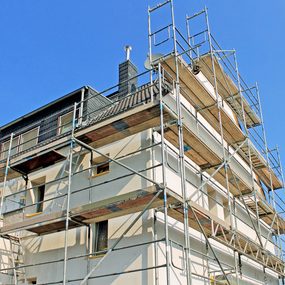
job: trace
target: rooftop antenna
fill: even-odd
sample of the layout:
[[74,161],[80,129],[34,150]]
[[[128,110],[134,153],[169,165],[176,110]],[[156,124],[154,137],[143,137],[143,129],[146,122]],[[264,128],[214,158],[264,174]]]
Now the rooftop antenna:
[[130,53],[132,49],[133,48],[129,45],[126,45],[125,47],[126,57],[126,61],[129,61],[130,59]]

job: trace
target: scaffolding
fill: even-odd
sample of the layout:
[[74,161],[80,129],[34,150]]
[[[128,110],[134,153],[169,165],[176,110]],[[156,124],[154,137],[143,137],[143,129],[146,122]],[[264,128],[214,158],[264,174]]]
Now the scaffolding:
[[[89,101],[112,93],[119,85],[85,98],[86,87],[82,88],[82,98],[66,111],[72,112],[72,118],[66,123],[67,131],[61,133],[62,126],[46,130],[58,135],[35,146],[29,147],[35,136],[23,143],[15,143],[15,134],[9,135],[7,146],[2,152],[0,179],[2,183],[1,214],[4,218],[0,232],[1,236],[11,242],[11,252],[12,266],[1,268],[0,272],[13,275],[14,284],[27,284],[26,269],[51,263],[63,263],[62,280],[42,284],[68,284],[74,282],[82,285],[93,279],[150,270],[155,271],[155,284],[159,284],[157,269],[165,268],[167,285],[171,284],[170,272],[173,265],[172,249],[176,246],[182,249],[185,266],[179,270],[184,271],[188,285],[194,284],[193,277],[203,279],[210,284],[239,284],[243,277],[242,256],[250,259],[262,266],[266,285],[268,271],[275,273],[283,284],[285,273],[282,244],[285,231],[284,208],[281,190],[284,184],[282,168],[278,148],[269,149],[264,126],[258,86],[249,87],[239,73],[236,50],[222,50],[211,33],[207,9],[186,18],[186,36],[176,27],[173,1],[169,0],[148,9],[148,29],[150,70],[136,76],[146,81],[135,91],[91,112],[86,111],[84,107]],[[113,244],[104,252],[92,252],[70,257],[68,253],[68,235],[71,228],[84,227],[90,232],[90,223],[122,216],[135,213],[135,218]],[[147,267],[100,275],[95,274],[100,265],[115,251],[123,251],[127,248],[151,245],[156,248],[159,243],[165,243],[165,263]],[[32,188],[28,188],[29,174],[64,161],[62,175],[51,181],[43,181],[43,185],[59,185],[66,182],[67,192],[57,190],[54,197],[46,199],[40,203],[51,203],[50,212],[25,219],[26,212],[37,205],[33,203],[27,204],[23,198]],[[25,232],[42,235],[61,231],[65,233],[63,258],[51,261],[26,264],[21,239]],[[129,176],[136,176],[143,180],[146,186],[129,192],[95,202],[90,199],[85,205],[71,206],[71,199],[83,192],[91,193],[94,188]],[[124,237],[150,208],[154,211],[154,233],[159,213],[163,213],[164,237],[159,239],[156,234],[152,240],[142,243],[119,246]],[[111,180],[77,189],[71,188],[75,177],[105,163],[107,160],[128,172]],[[150,129],[152,141],[150,145],[120,157],[113,157],[102,152],[99,148]],[[126,157],[159,148],[161,160],[144,169],[135,169],[120,161]],[[70,279],[66,270],[71,260],[79,260],[96,254],[104,255],[94,267],[89,264],[84,279]],[[192,199],[197,193],[223,208],[228,220],[222,220]],[[184,244],[179,244],[169,238],[169,218],[177,220],[183,224]],[[247,215],[256,238],[252,239],[238,230],[237,212],[243,210]],[[193,271],[192,258],[194,251],[207,261],[207,274],[202,275]],[[234,266],[221,261],[213,241],[229,248],[234,259]],[[9,180],[22,176],[26,186],[15,194],[6,194]],[[201,234],[205,253],[195,251],[191,244],[191,232],[192,228]],[[175,191],[168,186],[166,171],[170,167],[180,178],[180,189]],[[155,17],[163,9],[167,9],[171,16],[168,25],[160,27],[153,24]],[[14,210],[20,211],[20,221],[4,222],[8,203],[15,204]],[[201,182],[193,194],[187,191],[187,185],[193,184],[187,174],[190,170],[200,176]],[[82,170],[77,168],[81,155],[90,154],[90,167]],[[95,154],[106,159],[95,166],[91,163]],[[225,203],[219,202],[215,197],[215,192],[224,197]],[[170,164],[170,155],[178,163],[175,167]],[[270,242],[274,245],[274,253],[267,248]],[[160,171],[162,179],[156,179],[155,171]],[[268,227],[268,232],[265,236],[261,227]],[[21,257],[22,263],[16,262]]]

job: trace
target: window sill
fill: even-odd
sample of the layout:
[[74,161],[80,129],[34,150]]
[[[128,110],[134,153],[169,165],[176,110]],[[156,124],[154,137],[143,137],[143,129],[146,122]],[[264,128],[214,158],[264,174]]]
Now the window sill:
[[103,254],[94,255],[90,255],[89,254],[88,259],[98,259],[103,257],[107,254],[105,253],[101,253]]
[[44,212],[37,212],[35,213],[30,213],[25,215],[26,218],[30,218],[36,216],[37,216],[43,213]]
[[106,174],[110,173],[110,171],[106,171],[98,174],[91,175],[90,178],[91,179],[102,176]]

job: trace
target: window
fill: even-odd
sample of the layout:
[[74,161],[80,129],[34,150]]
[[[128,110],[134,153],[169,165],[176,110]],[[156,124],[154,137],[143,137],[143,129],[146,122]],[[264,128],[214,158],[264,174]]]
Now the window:
[[45,192],[45,185],[41,185],[36,188],[37,193],[36,194],[36,212],[43,212],[43,204]]
[[33,284],[37,284],[37,278],[35,277],[31,278],[28,278],[27,280],[29,285]]
[[35,128],[21,135],[20,151],[23,151],[28,149],[36,145],[38,141],[38,132],[39,128]]
[[[109,173],[110,169],[110,164],[109,159],[104,156],[98,156],[100,157],[96,157],[91,161],[92,167],[92,177],[94,177]],[[106,154],[106,156],[109,156],[109,154]]]
[[98,174],[102,174],[109,171],[109,162],[107,162],[103,164],[97,166],[96,171],[97,176]]
[[44,201],[45,193],[45,177],[32,181],[32,183],[34,195],[35,213],[39,213],[43,212]]
[[59,122],[59,130],[58,134],[62,134],[67,132],[71,130],[72,129],[73,113],[74,112],[70,112],[61,116],[60,115]]
[[92,225],[92,236],[91,241],[92,239],[92,249],[91,247],[92,255],[101,255],[107,250],[108,246],[108,220],[107,220],[105,221],[98,222]]
[[[3,143],[2,144],[1,150],[2,152],[1,159],[6,159],[8,157],[8,153],[10,144],[10,140],[7,141]],[[14,139],[13,137],[11,151],[10,156],[11,154],[11,156],[16,154],[18,151],[18,149],[19,137],[15,137]]]

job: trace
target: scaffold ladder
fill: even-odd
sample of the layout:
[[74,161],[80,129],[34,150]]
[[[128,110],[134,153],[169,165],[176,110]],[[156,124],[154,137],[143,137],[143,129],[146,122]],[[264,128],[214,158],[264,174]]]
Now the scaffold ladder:
[[24,254],[25,254],[23,245],[19,236],[15,236],[9,235],[10,251],[10,256],[13,269],[14,283],[15,285],[22,284],[27,284],[26,271],[24,265],[23,267],[24,261]]

